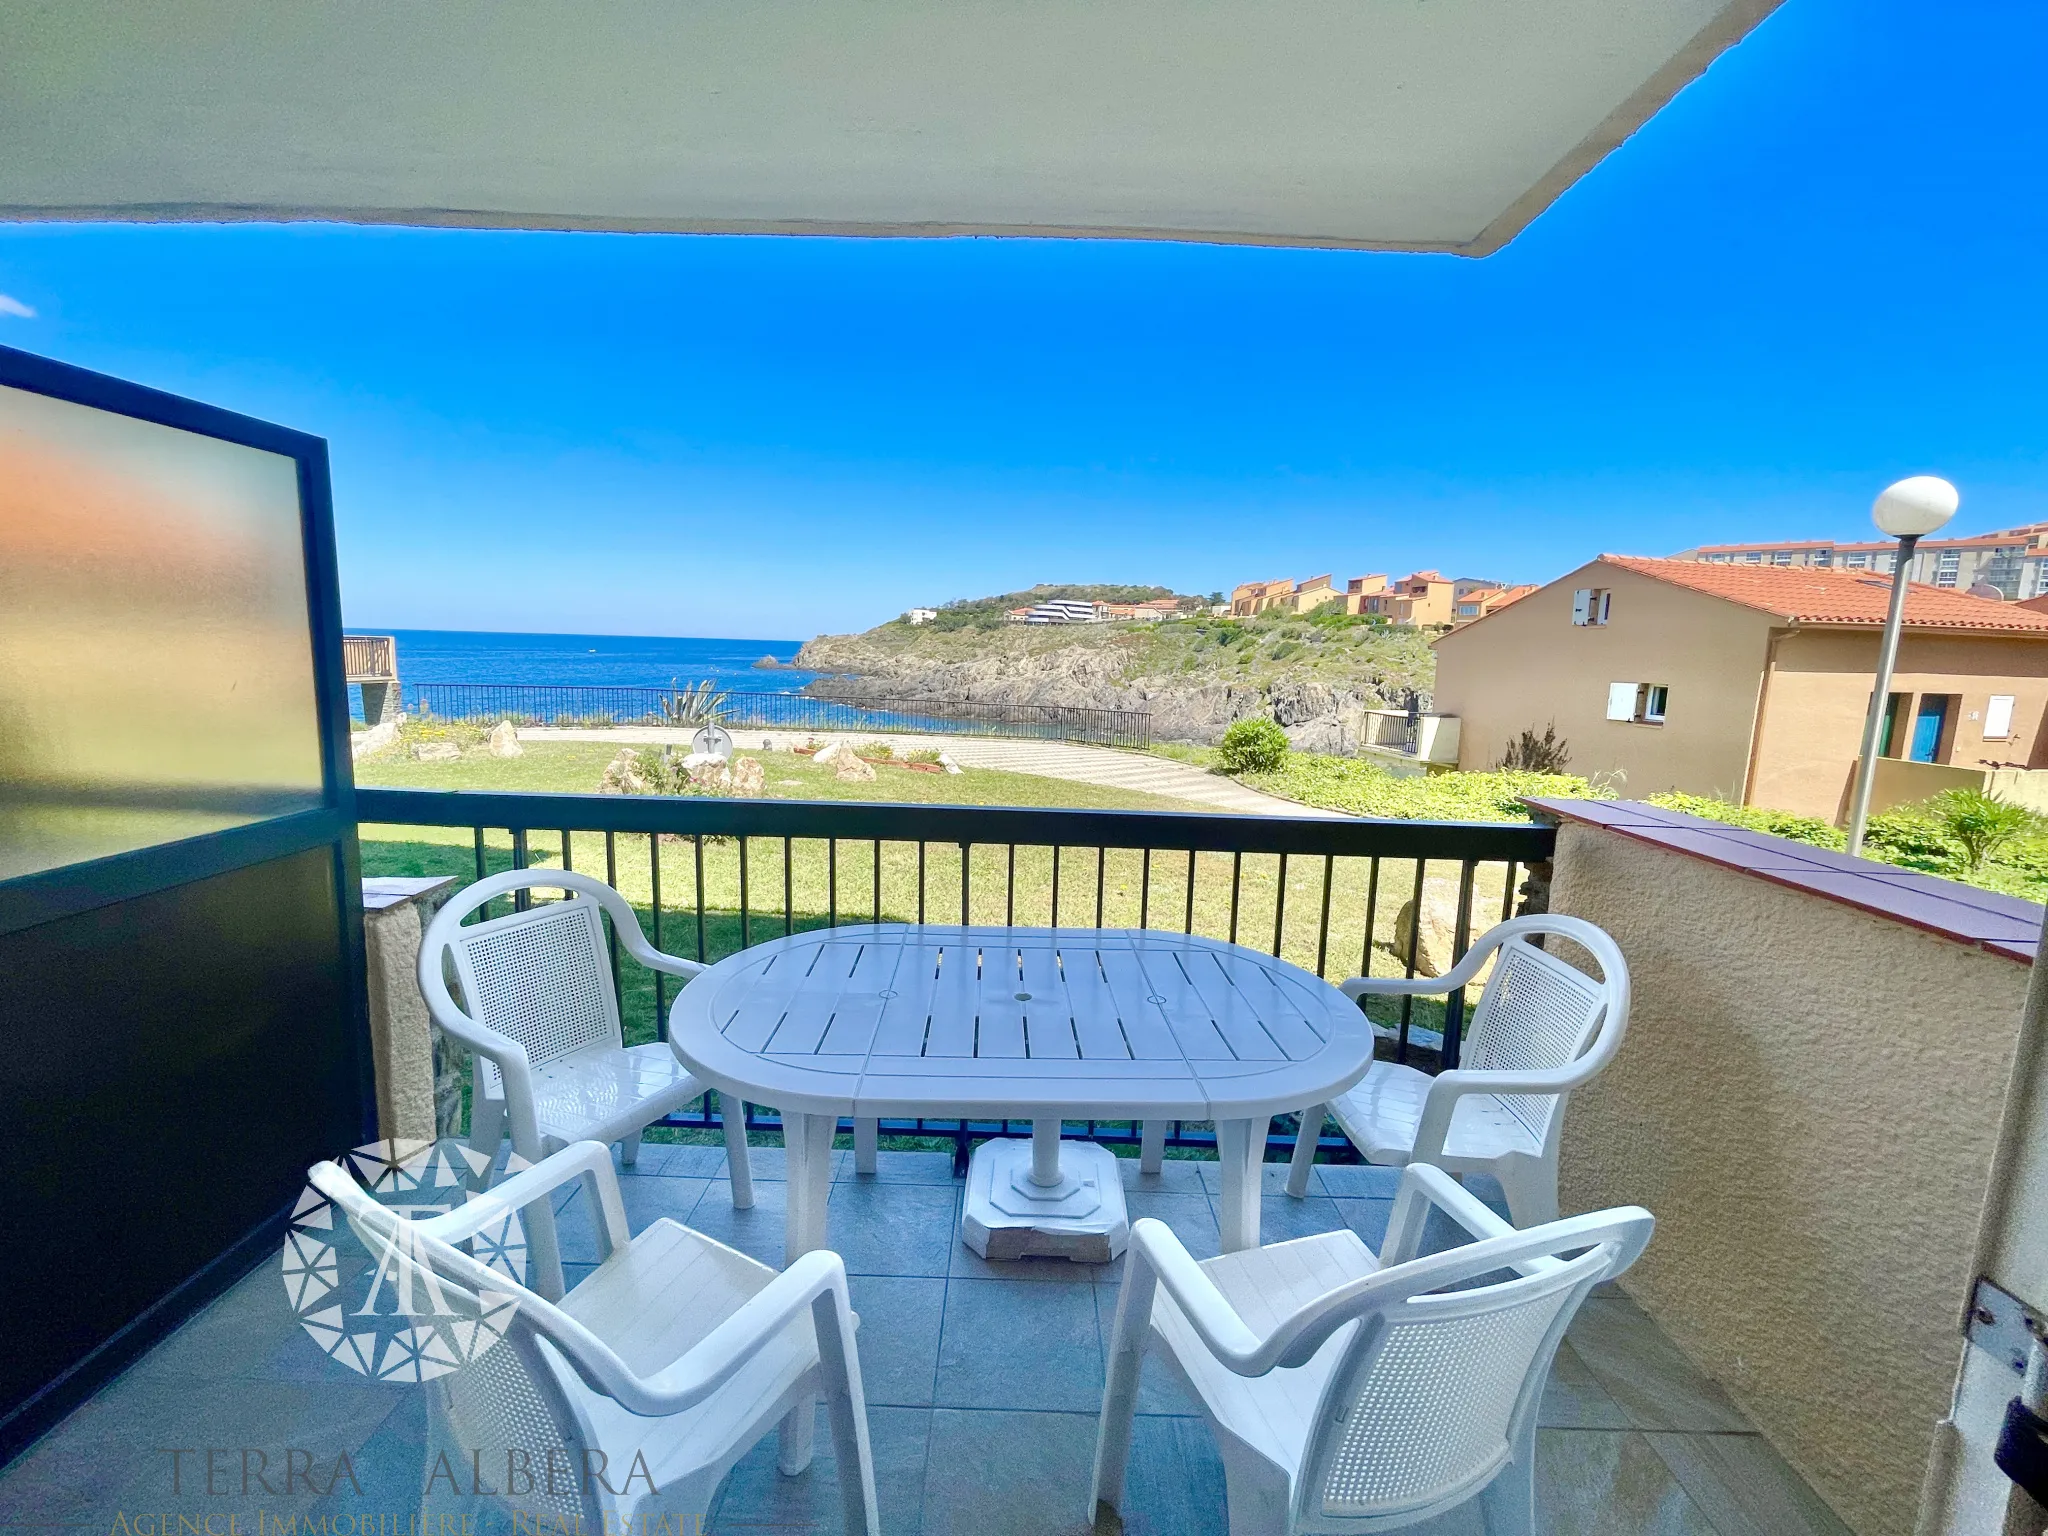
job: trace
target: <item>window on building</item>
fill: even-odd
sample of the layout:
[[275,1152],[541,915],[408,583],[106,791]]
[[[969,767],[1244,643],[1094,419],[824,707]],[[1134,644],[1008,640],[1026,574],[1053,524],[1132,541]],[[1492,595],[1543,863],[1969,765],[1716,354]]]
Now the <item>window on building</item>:
[[1782,550],[1771,552],[1771,563],[1778,566],[1789,566],[1793,564],[1794,558],[1792,551]]
[[1657,725],[1664,724],[1668,699],[1668,685],[1633,682],[1612,682],[1609,687],[1606,717],[1610,720]]
[[1937,587],[1952,588],[1957,585],[1961,557],[1959,551],[1950,550],[1941,552],[1938,558],[1934,583]]
[[1812,552],[1811,563],[1817,566],[1826,567],[1831,565],[1833,553],[1831,550],[1823,549]]
[[1611,593],[1609,589],[1577,589],[1574,595],[1573,624],[1577,626],[1601,626],[1607,624],[1609,616]]
[[1844,555],[1843,563],[1846,568],[1855,569],[1864,569],[1868,567],[1871,558],[1867,552],[1849,552]]
[[1746,563],[1759,564],[1763,562],[1764,557],[1762,552],[1753,551],[1746,554],[1744,558]]
[[1995,695],[1990,697],[1985,713],[1983,734],[1986,739],[2009,739],[2012,734],[2012,724],[2015,701],[2014,696]]

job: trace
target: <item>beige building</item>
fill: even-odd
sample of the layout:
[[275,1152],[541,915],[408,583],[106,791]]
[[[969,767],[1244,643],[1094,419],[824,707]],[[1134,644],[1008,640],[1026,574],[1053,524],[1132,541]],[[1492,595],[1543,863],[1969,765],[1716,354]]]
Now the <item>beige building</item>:
[[[1920,540],[1908,574],[1912,581],[1960,592],[1984,585],[2006,599],[2029,599],[2048,592],[2048,523],[2039,523],[1977,536]],[[1896,545],[1890,541],[1840,543],[1828,540],[1803,540],[1772,543],[1725,544],[1686,550],[1672,558],[1714,563],[1829,568],[1891,573],[1896,559]]]
[[[1439,638],[1435,708],[1462,719],[1460,768],[1491,768],[1523,729],[1554,727],[1570,747],[1572,772],[1615,776],[1630,797],[1677,789],[1837,820],[1843,815],[1868,703],[1890,584],[1845,570],[1605,557]],[[2036,796],[2025,770],[2048,767],[2048,615],[1965,594],[1916,585],[1910,592],[1883,750],[1898,763],[1879,775],[1879,803],[1921,799],[1955,783],[1974,782],[2030,800]]]
[[1373,595],[1363,596],[1352,611],[1382,617],[1393,623],[1421,626],[1448,626],[1454,622],[1458,583],[1432,570],[1417,572]]

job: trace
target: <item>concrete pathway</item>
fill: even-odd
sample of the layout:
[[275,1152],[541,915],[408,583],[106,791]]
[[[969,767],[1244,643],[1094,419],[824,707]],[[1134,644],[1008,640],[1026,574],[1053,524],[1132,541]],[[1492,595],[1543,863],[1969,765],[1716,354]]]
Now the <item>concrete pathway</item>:
[[[884,741],[895,750],[943,749],[963,767],[988,768],[1169,796],[1240,814],[1330,818],[1336,815],[1259,792],[1194,766],[1142,753],[1065,743],[975,737],[854,732],[841,738],[853,742]],[[519,730],[521,741],[575,741],[686,745],[694,732],[653,727],[626,727],[592,730],[538,727]],[[784,749],[811,739],[830,740],[832,734],[736,730],[732,734],[740,750],[766,750],[765,742]]]

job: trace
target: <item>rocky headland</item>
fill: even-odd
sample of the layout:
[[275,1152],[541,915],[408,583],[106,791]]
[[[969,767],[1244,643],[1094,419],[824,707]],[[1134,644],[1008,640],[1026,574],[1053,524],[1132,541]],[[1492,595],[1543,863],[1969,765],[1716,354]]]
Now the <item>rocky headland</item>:
[[1270,716],[1284,727],[1297,750],[1325,752],[1354,751],[1368,710],[1400,709],[1413,689],[1426,709],[1435,668],[1425,635],[1358,619],[1266,615],[1244,622],[1204,617],[1163,622],[1072,625],[974,624],[948,628],[895,621],[857,635],[819,636],[802,647],[796,666],[833,675],[812,683],[807,692],[851,701],[947,699],[1150,711],[1153,740],[1213,744],[1234,720]]

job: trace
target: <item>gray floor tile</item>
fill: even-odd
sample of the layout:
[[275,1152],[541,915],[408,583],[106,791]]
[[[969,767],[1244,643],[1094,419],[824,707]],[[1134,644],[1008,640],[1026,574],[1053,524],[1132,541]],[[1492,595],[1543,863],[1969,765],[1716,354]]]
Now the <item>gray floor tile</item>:
[[1220,1251],[1219,1229],[1213,1206],[1205,1194],[1197,1192],[1154,1192],[1134,1188],[1125,1194],[1129,1219],[1150,1218],[1164,1222],[1196,1259],[1215,1257]]
[[924,1497],[922,1536],[1081,1536],[1092,1528],[1082,1514],[1092,1469],[1096,1430],[1096,1413],[956,1412],[941,1408],[933,1413]]
[[1590,1299],[1582,1306],[1567,1335],[1571,1347],[1599,1383],[1638,1429],[1747,1432],[1754,1429],[1717,1384],[1701,1373],[1631,1300],[1610,1297]]
[[1192,1159],[1165,1159],[1159,1174],[1142,1173],[1137,1159],[1119,1159],[1117,1167],[1127,1191],[1182,1193],[1206,1193],[1207,1187],[1203,1182],[1202,1167],[1215,1165]]
[[636,1172],[651,1176],[692,1177],[711,1179],[723,1178],[727,1175],[726,1153],[722,1144],[665,1144],[644,1144]]
[[871,1181],[882,1184],[952,1185],[958,1182],[953,1175],[951,1153],[878,1150],[876,1171],[873,1175],[857,1174],[849,1157],[835,1175],[842,1181]]
[[[712,1536],[796,1536],[800,1533],[837,1536],[844,1530],[839,1477],[828,1418],[822,1405],[817,1410],[814,1463],[797,1477],[783,1477],[776,1465],[778,1435],[772,1432],[732,1469],[716,1496],[706,1530]],[[868,1421],[881,1529],[891,1536],[919,1536],[931,1418],[930,1410],[870,1407]]]
[[1318,1164],[1315,1171],[1324,1193],[1335,1197],[1348,1198],[1392,1199],[1398,1191],[1402,1170],[1396,1167],[1379,1167],[1361,1164]]
[[786,1185],[779,1181],[757,1181],[754,1186],[755,1205],[745,1211],[733,1209],[730,1184],[722,1179],[709,1183],[688,1224],[699,1231],[778,1269],[784,1266],[785,1238]]
[[856,1275],[848,1277],[852,1304],[859,1318],[857,1345],[868,1402],[875,1405],[929,1407],[933,1398],[947,1287],[944,1278]]
[[1098,1409],[1103,1385],[1103,1358],[1093,1285],[1084,1279],[1060,1284],[954,1278],[948,1284],[935,1396],[939,1406],[978,1409],[1029,1409],[1092,1412]]
[[1270,1244],[1323,1233],[1345,1230],[1347,1224],[1334,1199],[1314,1194],[1298,1200],[1281,1194],[1267,1197],[1261,1203],[1260,1243]]
[[1759,1434],[1647,1433],[1646,1439],[1692,1498],[1709,1517],[1720,1536],[1849,1536],[1849,1529]]
[[1539,1429],[1536,1475],[1540,1529],[1577,1536],[1720,1536],[1699,1506],[1690,1498],[1642,1434],[1631,1431]]
[[1333,1202],[1341,1219],[1358,1234],[1375,1255],[1379,1253],[1384,1242],[1394,1203],[1391,1199],[1343,1197]]
[[[713,1181],[707,1179],[634,1174],[620,1180],[621,1199],[625,1209],[629,1234],[642,1233],[655,1219],[666,1218],[690,1226],[696,1209]],[[601,1255],[589,1192],[578,1185],[572,1200],[556,1214],[562,1259],[566,1262],[597,1263]],[[729,1191],[729,1185],[719,1183],[720,1191]]]
[[[1268,1162],[1261,1164],[1261,1189],[1264,1196],[1284,1196],[1290,1169],[1286,1162]],[[1221,1163],[1214,1161],[1203,1161],[1196,1164],[1206,1191],[1213,1195],[1221,1192]]]
[[1625,1429],[1632,1427],[1630,1419],[1579,1359],[1569,1343],[1563,1343],[1555,1357],[1539,1411],[1539,1425],[1554,1428]]
[[1198,1536],[1202,1533],[1224,1534],[1227,1524],[1227,1506],[1223,1464],[1207,1425],[1200,1420],[1141,1417],[1134,1424],[1132,1448],[1121,1509],[1124,1536]]
[[850,1273],[945,1276],[949,1272],[953,1249],[957,1242],[957,1189],[954,1185],[888,1184],[854,1178],[834,1185],[828,1203],[828,1242],[844,1259]]

